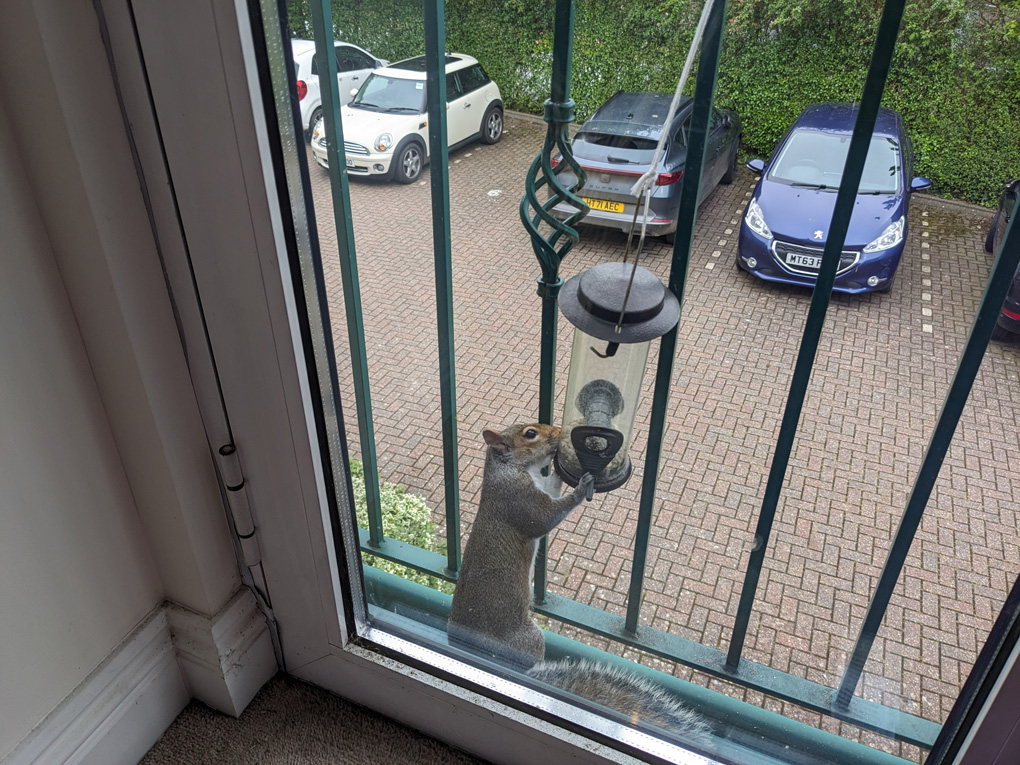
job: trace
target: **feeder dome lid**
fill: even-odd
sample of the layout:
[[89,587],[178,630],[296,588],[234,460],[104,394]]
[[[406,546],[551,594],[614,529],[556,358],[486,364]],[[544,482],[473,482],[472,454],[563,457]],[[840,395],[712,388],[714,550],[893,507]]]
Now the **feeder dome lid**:
[[[662,336],[677,324],[680,314],[679,302],[654,273],[642,267],[619,262],[611,262],[598,265],[567,280],[560,293],[560,307],[565,317],[578,328],[589,335],[609,342],[636,343],[648,341]],[[620,330],[615,331],[626,296],[626,308]],[[627,290],[633,271],[634,276],[628,297]]]

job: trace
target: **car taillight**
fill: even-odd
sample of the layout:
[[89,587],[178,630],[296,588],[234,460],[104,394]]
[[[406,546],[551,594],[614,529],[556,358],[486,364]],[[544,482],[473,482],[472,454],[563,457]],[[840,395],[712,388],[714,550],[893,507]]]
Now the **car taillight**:
[[298,80],[296,84],[299,101],[303,99],[307,94],[308,89],[306,84],[303,80]]
[[658,174],[655,181],[655,185],[660,186],[671,185],[681,180],[683,175],[683,170],[674,171],[674,172]]
[[551,158],[550,161],[550,165],[553,169],[557,167],[561,160],[558,158]]

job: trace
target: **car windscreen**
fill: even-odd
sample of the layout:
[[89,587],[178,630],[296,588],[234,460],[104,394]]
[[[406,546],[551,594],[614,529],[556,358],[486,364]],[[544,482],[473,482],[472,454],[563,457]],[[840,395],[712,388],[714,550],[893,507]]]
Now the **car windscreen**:
[[396,113],[424,113],[426,106],[425,81],[389,77],[372,72],[349,105],[353,107],[374,111]]
[[[825,132],[814,130],[798,130],[792,134],[782,148],[768,176],[770,180],[801,186],[834,191],[838,190],[851,139],[851,134]],[[898,142],[887,136],[872,136],[858,193],[901,194],[901,152]]]

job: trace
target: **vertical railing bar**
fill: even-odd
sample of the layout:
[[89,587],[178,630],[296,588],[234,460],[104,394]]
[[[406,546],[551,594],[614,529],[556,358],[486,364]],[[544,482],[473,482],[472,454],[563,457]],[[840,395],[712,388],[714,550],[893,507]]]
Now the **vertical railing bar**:
[[[539,422],[551,424],[553,420],[555,384],[558,307],[558,292],[563,283],[555,269],[544,268],[542,277],[539,281],[539,293],[542,299],[542,315],[539,384]],[[550,100],[552,105],[567,105],[570,97],[571,60],[574,23],[574,0],[557,0],[555,10],[553,55],[551,77]],[[534,563],[534,602],[541,604],[546,602],[547,580],[547,537],[539,540]],[[555,117],[564,115],[561,109],[550,109],[547,103],[546,116],[549,132],[565,132],[567,123],[561,123]]]
[[447,568],[454,575],[459,569],[460,551],[459,480],[456,405],[451,236],[450,229],[449,171],[447,135],[445,56],[445,13],[443,0],[429,0],[425,5],[426,75],[433,241],[436,287],[436,300],[444,470],[444,485],[446,510]]
[[850,703],[918,527],[976,377],[998,315],[1020,261],[1020,229],[1015,224],[1015,215],[998,253],[982,300],[910,495],[905,511],[889,551],[887,559],[864,620],[835,701],[837,707],[845,709]]
[[319,63],[321,97],[327,137],[327,153],[339,258],[347,321],[347,326],[366,493],[366,501],[371,545],[377,547],[383,543],[383,532],[377,460],[372,412],[363,316],[345,159],[338,84],[330,0],[312,0],[309,5],[312,15],[317,59]]
[[[691,248],[693,241],[701,179],[706,152],[708,132],[717,76],[727,4],[726,0],[707,0],[714,3],[707,22],[698,65],[693,111],[669,281],[669,287],[679,300],[682,310]],[[625,630],[632,635],[637,632],[655,494],[679,325],[670,330],[661,339],[641,494],[627,607]]]
[[822,265],[814,288],[764,496],[736,616],[726,664],[732,670],[738,666],[775,515],[823,326],[840,257],[842,251],[887,77],[904,5],[904,0],[887,0],[884,6],[853,132],[822,259]]

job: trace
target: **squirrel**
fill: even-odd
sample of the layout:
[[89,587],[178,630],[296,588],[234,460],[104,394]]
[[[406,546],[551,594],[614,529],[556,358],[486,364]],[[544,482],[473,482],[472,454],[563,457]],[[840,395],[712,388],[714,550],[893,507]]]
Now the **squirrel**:
[[553,530],[589,494],[594,482],[591,474],[585,474],[571,493],[559,497],[563,481],[553,473],[543,475],[559,446],[560,428],[545,424],[516,424],[501,432],[486,428],[482,434],[487,446],[481,496],[473,530],[466,545],[448,622],[448,638],[519,669],[527,669],[544,658],[543,634],[530,615],[532,573],[539,539]]
[[629,672],[588,660],[544,662],[545,643],[542,631],[530,616],[532,575],[538,540],[553,530],[582,500],[590,499],[594,478],[585,472],[574,491],[561,497],[562,481],[553,473],[543,476],[559,445],[561,429],[545,424],[518,424],[499,432],[488,428],[482,431],[487,450],[478,514],[465,548],[448,622],[448,635],[451,645],[459,645],[508,666],[526,672],[527,676],[624,714],[635,725],[639,720],[665,729],[689,743],[705,747],[711,740],[709,725],[702,716],[683,705],[662,688]]

